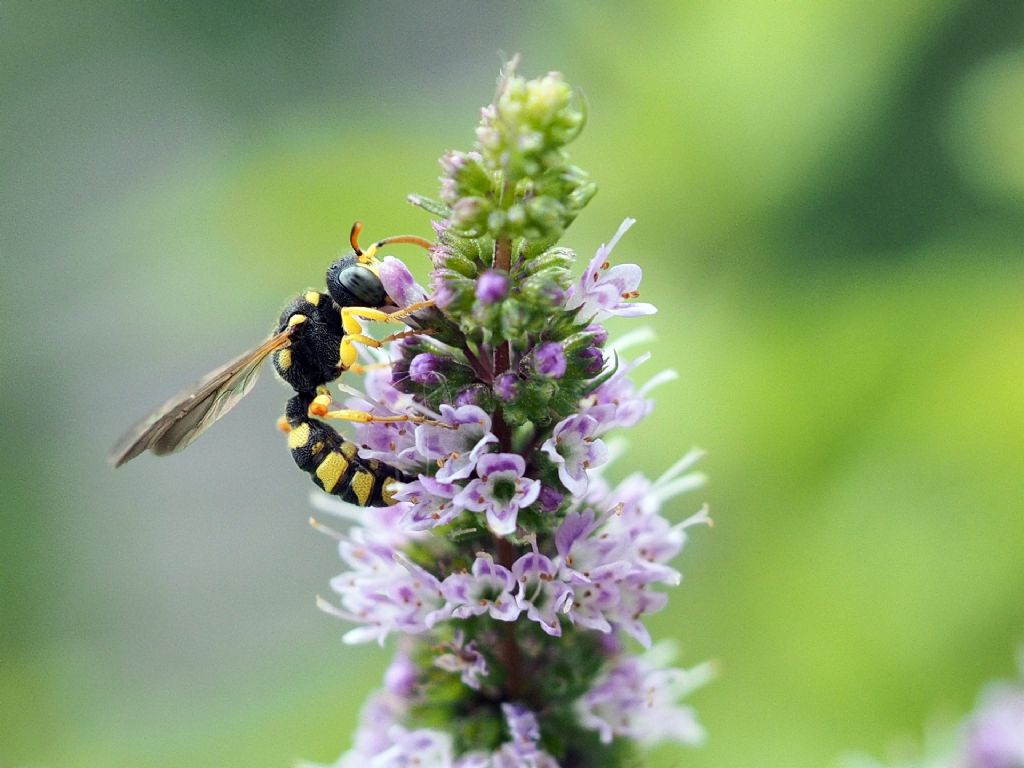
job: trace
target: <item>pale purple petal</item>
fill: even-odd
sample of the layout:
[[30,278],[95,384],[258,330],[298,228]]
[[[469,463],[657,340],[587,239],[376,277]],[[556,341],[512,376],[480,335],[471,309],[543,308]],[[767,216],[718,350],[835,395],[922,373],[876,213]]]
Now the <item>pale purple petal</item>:
[[428,297],[426,291],[416,283],[411,273],[403,262],[393,257],[387,256],[379,264],[378,273],[384,288],[389,297],[396,302],[398,307],[405,307],[424,300]]

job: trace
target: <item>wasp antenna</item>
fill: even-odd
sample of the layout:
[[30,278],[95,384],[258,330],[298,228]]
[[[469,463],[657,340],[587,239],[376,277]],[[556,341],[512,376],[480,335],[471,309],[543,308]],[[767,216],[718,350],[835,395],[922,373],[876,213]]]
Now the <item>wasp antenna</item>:
[[411,244],[416,245],[422,248],[429,254],[434,245],[431,242],[419,236],[411,235],[399,235],[382,239],[374,243],[368,248],[366,252],[361,254],[357,250],[357,255],[368,261],[375,259],[378,250],[387,245],[394,244]]
[[423,237],[412,235],[399,235],[386,238],[376,242],[373,247],[376,250],[390,244],[411,244],[416,245],[429,252],[433,248],[433,244]]
[[357,257],[358,256],[362,256],[363,253],[359,246],[358,241],[363,225],[361,221],[356,221],[352,226],[350,233],[350,243]]

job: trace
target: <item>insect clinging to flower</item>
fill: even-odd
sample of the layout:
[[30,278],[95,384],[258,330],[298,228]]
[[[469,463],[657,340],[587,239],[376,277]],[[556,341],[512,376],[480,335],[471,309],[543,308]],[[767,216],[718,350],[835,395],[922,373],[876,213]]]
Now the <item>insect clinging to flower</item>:
[[332,262],[325,275],[326,291],[309,290],[294,298],[284,308],[270,338],[206,375],[201,380],[177,394],[132,427],[110,454],[107,460],[117,468],[146,451],[160,456],[183,450],[235,406],[255,385],[265,359],[270,357],[277,374],[295,391],[277,425],[288,434],[288,444],[296,464],[324,491],[361,506],[392,505],[396,483],[404,479],[403,473],[374,459],[359,459],[358,448],[321,419],[357,421],[430,421],[419,415],[376,416],[362,411],[331,408],[332,400],[326,386],[347,371],[362,373],[366,368],[358,362],[357,344],[378,348],[389,342],[427,331],[412,327],[378,340],[364,333],[363,321],[416,324],[414,315],[435,305],[430,298],[401,307],[388,295],[379,272],[378,251],[386,245],[405,243],[431,250],[430,241],[411,234],[380,239],[364,251],[358,246],[362,223],[356,221],[350,232],[351,251]]

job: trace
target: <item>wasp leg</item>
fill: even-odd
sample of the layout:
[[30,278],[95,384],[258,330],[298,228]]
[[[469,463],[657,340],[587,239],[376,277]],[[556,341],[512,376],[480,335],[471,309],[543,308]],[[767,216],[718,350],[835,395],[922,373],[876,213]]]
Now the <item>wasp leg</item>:
[[367,307],[342,307],[341,313],[344,335],[340,343],[339,366],[346,370],[354,370],[358,372],[360,368],[357,362],[357,351],[354,345],[360,343],[377,349],[387,343],[412,336],[429,334],[430,329],[416,330],[411,329],[399,332],[378,340],[366,335],[361,321],[372,321],[386,323],[396,323],[416,312],[435,305],[434,299],[415,303],[391,313]]
[[361,376],[371,371],[385,368],[389,368],[395,363],[391,362],[378,362],[380,363],[365,364],[355,363],[343,369]]
[[354,409],[330,409],[334,399],[324,387],[312,400],[308,407],[308,415],[313,418],[317,418],[350,421],[357,423],[405,423],[424,424],[452,428],[450,425],[425,417],[417,415],[395,415],[389,416],[377,415]]
[[408,330],[393,334],[381,339],[376,339],[361,333],[346,333],[341,342],[339,352],[339,365],[345,370],[357,373],[364,373],[375,366],[359,364],[356,360],[358,355],[355,344],[360,343],[373,348],[379,348],[388,343],[416,335],[422,335],[421,331]]
[[424,424],[455,429],[450,425],[420,415],[403,415],[383,416],[352,409],[339,409],[334,411],[329,410],[319,414],[321,418],[348,421],[359,423],[406,423]]
[[342,307],[341,312],[344,331],[358,333],[363,329],[359,319],[387,323],[395,323],[419,311],[435,306],[436,302],[433,298],[408,305],[393,312],[388,313],[378,309],[367,307]]

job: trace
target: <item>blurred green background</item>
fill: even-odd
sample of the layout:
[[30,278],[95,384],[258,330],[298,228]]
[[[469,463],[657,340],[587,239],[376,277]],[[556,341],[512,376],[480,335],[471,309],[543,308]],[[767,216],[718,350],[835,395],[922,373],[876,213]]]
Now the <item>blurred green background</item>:
[[[680,639],[683,664],[718,658],[723,676],[692,699],[711,735],[704,750],[660,749],[651,766],[820,768],[848,749],[877,753],[939,711],[966,711],[983,680],[1011,673],[1013,650],[1024,634],[1024,2],[997,1],[704,0],[678,3],[384,4],[42,3],[0,2],[0,251],[3,267],[3,460],[0,464],[0,767],[289,766],[295,757],[328,762],[348,746],[359,705],[378,681],[389,652],[339,643],[344,626],[314,609],[313,598],[341,568],[331,541],[307,528],[309,482],[293,468],[273,424],[287,393],[271,376],[214,431],[179,458],[137,461],[113,474],[103,457],[125,426],[167,395],[265,336],[286,298],[320,281],[355,218],[366,221],[368,238],[429,230],[427,218],[404,202],[407,192],[434,193],[441,150],[470,147],[478,107],[489,101],[502,53],[522,52],[526,75],[558,68],[587,93],[591,121],[574,154],[602,189],[566,241],[587,256],[630,214],[640,219],[616,253],[645,267],[644,298],[662,307],[652,323],[661,338],[642,377],[668,366],[680,371],[612,474],[641,468],[655,476],[691,445],[704,446],[715,529],[697,530],[680,563],[687,579],[652,625],[656,637]],[[697,495],[669,511],[678,520],[697,507]],[[400,252],[424,275],[425,260],[414,250]]]

